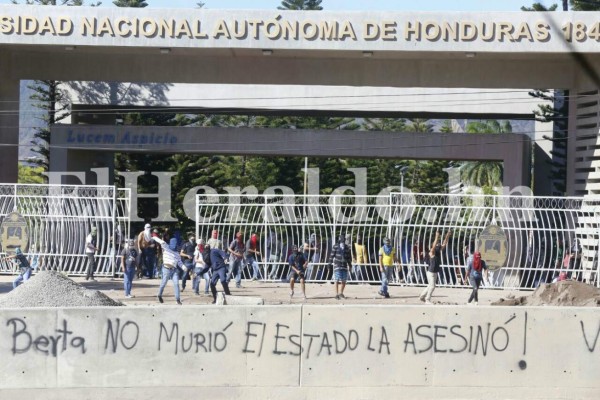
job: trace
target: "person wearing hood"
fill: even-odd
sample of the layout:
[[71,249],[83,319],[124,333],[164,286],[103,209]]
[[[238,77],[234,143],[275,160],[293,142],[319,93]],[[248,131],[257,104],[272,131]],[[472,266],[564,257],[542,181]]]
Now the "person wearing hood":
[[184,243],[181,249],[180,254],[184,264],[183,272],[181,280],[182,282],[182,292],[186,287],[186,282],[190,276],[193,272],[194,266],[194,253],[197,245],[196,242],[195,235],[190,233],[188,236],[188,241]]
[[86,237],[85,248],[85,252],[88,262],[86,276],[86,281],[88,280],[95,281],[94,274],[96,265],[95,264],[95,255],[97,251],[97,230],[96,226],[92,226],[91,231]]
[[162,296],[165,287],[169,279],[173,281],[176,303],[181,306],[179,283],[179,268],[183,268],[183,263],[179,252],[177,252],[177,238],[171,238],[168,244],[158,237],[153,237],[152,240],[158,243],[162,247],[163,256],[162,277],[157,298],[160,303],[164,303]]
[[[206,259],[210,259],[210,247],[206,245],[204,239],[197,239],[196,243],[196,247],[194,253],[194,271],[192,284],[195,295],[199,295],[200,282],[203,277],[205,280],[205,295],[209,295],[209,291],[210,279],[209,270],[204,268],[208,265]],[[208,264],[210,264],[210,260],[208,260]]]
[[379,266],[381,281],[381,288],[378,294],[386,298],[390,297],[388,289],[389,285],[389,281],[393,278],[394,269],[394,265],[398,262],[395,248],[392,246],[392,242],[390,238],[385,238],[383,242],[383,246],[379,249]]
[[209,267],[212,272],[212,275],[210,283],[210,288],[213,296],[213,300],[212,304],[216,304],[217,296],[216,283],[220,280],[224,292],[227,296],[231,294],[228,286],[227,271],[227,259],[228,255],[223,250],[216,248],[214,249],[210,248],[210,266],[206,266],[201,273],[205,272]]
[[304,257],[303,253],[299,250],[298,246],[293,245],[292,249],[292,253],[289,257],[288,262],[290,269],[289,275],[290,287],[290,300],[294,295],[294,285],[296,280],[300,280],[301,288],[303,297],[306,301],[305,286],[305,274],[307,263],[307,261]]
[[442,244],[440,244],[440,232],[436,231],[434,242],[432,244],[429,253],[430,258],[427,272],[428,286],[424,289],[419,298],[427,304],[432,304],[431,300],[432,294],[435,289],[438,275],[441,270],[441,266],[442,260],[441,256],[447,245],[452,231],[448,231]]
[[260,246],[259,245],[258,237],[256,233],[252,233],[250,237],[247,241],[245,247],[245,258],[246,264],[251,266],[253,271],[252,276],[252,280],[255,281],[261,278],[261,276],[257,259],[261,254],[259,250]]
[[346,245],[346,239],[344,235],[340,235],[337,242],[333,247],[330,258],[329,265],[333,267],[336,293],[336,299],[340,300],[345,298],[344,291],[348,277],[348,272],[352,265],[352,258],[350,246]]
[[124,289],[126,298],[132,298],[134,297],[131,293],[133,279],[135,275],[137,267],[138,253],[137,249],[135,247],[135,242],[132,238],[126,242],[126,243],[121,254],[121,266],[124,278]]
[[26,281],[31,277],[32,269],[30,265],[29,261],[25,255],[21,251],[20,247],[15,247],[15,254],[7,257],[6,256],[5,260],[9,260],[14,259],[19,269],[19,274],[13,282],[13,289],[17,288],[20,284]]
[[137,246],[141,256],[140,265],[142,269],[142,275],[146,275],[150,279],[155,278],[155,272],[157,268],[156,245],[152,240],[153,234],[151,224],[145,224],[144,229],[138,236],[137,241]]
[[[228,249],[229,255],[229,270],[227,282],[234,276],[236,284],[236,288],[241,288],[241,277],[243,258],[245,250],[245,244],[243,240],[243,233],[240,231],[238,231],[234,240],[230,244]],[[212,246],[210,250],[214,250]]]

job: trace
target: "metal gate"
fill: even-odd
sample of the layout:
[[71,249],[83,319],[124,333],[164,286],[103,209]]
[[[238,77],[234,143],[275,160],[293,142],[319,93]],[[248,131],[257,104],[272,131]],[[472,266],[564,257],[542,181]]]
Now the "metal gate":
[[[24,251],[38,270],[53,269],[72,275],[84,275],[88,264],[85,255],[85,240],[93,225],[97,228],[98,251],[96,255],[96,276],[112,276],[115,272],[115,262],[124,241],[130,235],[130,189],[118,189],[113,186],[90,186],[3,184],[0,188],[0,218],[4,217],[15,210],[25,218],[29,231],[29,245]],[[4,259],[0,263],[0,273],[11,273],[14,266]],[[3,258],[6,254],[4,248],[1,253]]]
[[[485,227],[494,224],[502,228],[506,236],[506,267],[490,274],[488,286],[503,288],[532,288],[544,282],[550,282],[563,272],[569,277],[598,285],[598,243],[600,239],[600,199],[436,194],[395,194],[380,196],[224,195],[197,195],[196,236],[207,240],[215,229],[225,249],[233,239],[237,231],[243,231],[246,241],[252,232],[259,235],[262,252],[258,261],[261,271],[260,279],[271,280],[285,279],[289,270],[287,263],[293,244],[308,249],[309,265],[307,276],[310,281],[323,282],[331,279],[331,272],[326,268],[333,243],[339,235],[344,235],[354,254],[355,244],[359,238],[365,247],[367,259],[358,266],[355,261],[350,275],[353,282],[379,282],[378,254],[385,236],[392,238],[398,257],[393,283],[409,285],[426,285],[425,271],[429,248],[438,229],[443,237],[448,230],[454,231],[443,254],[440,286],[466,287],[465,266],[469,252],[473,251]],[[251,267],[245,266],[242,277],[249,279],[252,275]]]

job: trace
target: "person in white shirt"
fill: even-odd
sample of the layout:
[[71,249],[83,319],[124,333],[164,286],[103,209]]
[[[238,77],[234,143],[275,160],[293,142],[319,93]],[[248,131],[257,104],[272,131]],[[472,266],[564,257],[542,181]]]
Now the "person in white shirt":
[[176,303],[181,306],[179,283],[179,268],[184,267],[180,254],[176,251],[177,245],[177,238],[171,238],[169,244],[158,237],[154,237],[151,239],[160,244],[163,251],[163,255],[162,278],[157,298],[160,303],[164,303],[162,296],[165,286],[169,280],[173,280]]
[[88,262],[87,267],[86,277],[86,281],[88,280],[95,281],[94,275],[95,269],[95,255],[97,251],[97,228],[94,226],[92,226],[90,234],[87,235],[85,245],[85,253],[87,257]]

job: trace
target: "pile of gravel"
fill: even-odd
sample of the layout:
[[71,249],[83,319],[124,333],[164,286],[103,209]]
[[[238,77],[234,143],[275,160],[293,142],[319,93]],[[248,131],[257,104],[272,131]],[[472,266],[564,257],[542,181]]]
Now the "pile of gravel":
[[539,286],[530,296],[526,296],[515,298],[500,299],[499,301],[492,303],[492,305],[513,306],[564,306],[593,307],[600,306],[600,289],[585,283],[567,280],[558,282],[551,284],[544,284]]
[[87,289],[65,276],[55,271],[42,271],[31,277],[32,278],[7,294],[0,297],[0,308],[19,308],[42,307],[102,307],[123,306],[123,304],[112,299],[99,291]]

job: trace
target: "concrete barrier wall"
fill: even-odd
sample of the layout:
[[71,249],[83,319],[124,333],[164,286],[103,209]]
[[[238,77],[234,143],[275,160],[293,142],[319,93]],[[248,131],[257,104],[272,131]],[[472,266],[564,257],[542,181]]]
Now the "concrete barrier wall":
[[43,391],[45,398],[68,398],[96,392],[92,398],[114,398],[115,389],[125,398],[143,395],[147,398],[164,398],[164,387],[173,387],[169,395],[184,394],[200,386],[215,398],[276,398],[285,388],[286,398],[319,398],[333,392],[333,397],[368,398],[400,392],[439,398],[495,396],[518,398],[600,398],[600,313],[599,309],[393,306],[307,306],[215,307],[191,306],[187,307],[152,307],[0,310],[0,399]]

